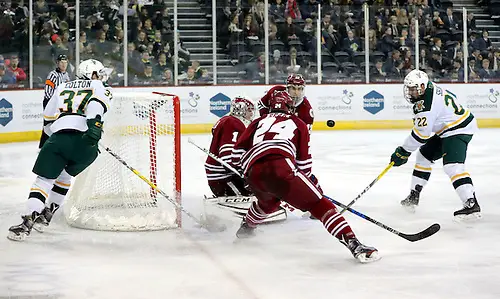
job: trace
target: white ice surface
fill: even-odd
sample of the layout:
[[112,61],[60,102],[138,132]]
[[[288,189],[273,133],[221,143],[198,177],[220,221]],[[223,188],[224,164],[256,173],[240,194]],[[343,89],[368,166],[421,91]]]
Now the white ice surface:
[[[236,220],[224,233],[207,233],[186,222],[185,230],[138,233],[116,233],[89,231],[68,227],[59,215],[44,234],[34,232],[25,243],[15,243],[5,238],[9,226],[20,223],[19,215],[25,211],[25,202],[33,177],[31,170],[37,151],[36,142],[0,145],[0,298],[136,298],[273,299],[340,298],[423,299],[500,298],[500,191],[500,131],[483,129],[475,136],[470,145],[467,166],[477,190],[477,197],[483,210],[483,220],[472,224],[458,224],[452,221],[452,212],[462,206],[440,164],[436,165],[429,184],[422,193],[420,206],[415,214],[408,214],[398,204],[408,193],[414,158],[405,166],[393,169],[354,205],[356,209],[403,232],[414,233],[438,221],[443,228],[436,235],[419,242],[411,243],[349,213],[344,214],[361,241],[379,248],[382,259],[376,263],[363,265],[356,262],[342,245],[326,233],[318,221],[291,218],[282,224],[260,226],[257,238],[235,242]],[[313,169],[327,195],[348,204],[387,165],[390,154],[404,139],[408,131],[333,131],[313,133],[311,146],[314,159]],[[183,136],[182,146],[183,180],[183,200],[187,207],[196,213],[201,209],[201,197],[209,192],[203,169],[204,154],[187,142]],[[192,136],[201,145],[208,146],[209,135]]]

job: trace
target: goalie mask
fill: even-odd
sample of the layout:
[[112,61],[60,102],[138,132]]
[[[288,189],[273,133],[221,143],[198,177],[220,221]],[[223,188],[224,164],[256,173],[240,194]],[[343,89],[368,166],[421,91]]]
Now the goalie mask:
[[255,107],[252,101],[246,97],[242,96],[237,96],[232,100],[230,110],[230,115],[237,117],[240,119],[247,125],[252,121],[254,117]]
[[305,81],[301,74],[290,74],[287,79],[287,90],[291,98],[293,99],[295,107],[299,106],[302,102],[304,97]]
[[404,80],[404,96],[407,101],[413,104],[422,99],[429,81],[429,79],[426,73],[422,71],[418,70],[413,70],[407,74]]
[[288,114],[293,114],[295,109],[294,105],[294,101],[291,97],[288,92],[284,91],[275,91],[271,97],[270,102],[270,112],[280,112]]
[[104,66],[100,61],[93,59],[89,59],[80,63],[79,68],[78,66],[77,76],[79,79],[88,80],[100,80],[104,82],[107,81],[108,77],[105,71],[105,67]]

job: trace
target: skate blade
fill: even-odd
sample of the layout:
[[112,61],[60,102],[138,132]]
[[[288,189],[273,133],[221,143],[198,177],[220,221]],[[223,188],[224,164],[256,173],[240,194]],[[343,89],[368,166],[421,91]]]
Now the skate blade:
[[33,225],[33,229],[38,232],[41,233],[43,233],[46,226],[46,225],[36,223]]
[[20,234],[18,235],[12,232],[9,232],[9,235],[8,233],[7,237],[9,240],[21,242],[25,240],[26,236],[26,234]]
[[454,218],[453,220],[458,223],[470,223],[478,221],[481,219],[482,219],[482,214],[479,212],[475,212],[477,213],[474,213],[466,215],[460,215],[454,216]]
[[414,214],[416,211],[416,205],[402,205],[403,209],[407,211],[409,213]]
[[381,257],[378,252],[379,251],[374,251],[368,257],[366,253],[363,253],[357,256],[358,261],[362,263],[369,263],[377,261],[381,259]]

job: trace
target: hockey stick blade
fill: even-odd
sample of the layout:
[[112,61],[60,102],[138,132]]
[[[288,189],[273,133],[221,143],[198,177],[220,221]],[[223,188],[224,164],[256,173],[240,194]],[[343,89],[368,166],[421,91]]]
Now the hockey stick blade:
[[436,223],[432,225],[428,228],[418,233],[414,234],[405,234],[395,229],[364,214],[358,211],[348,207],[344,204],[337,201],[325,195],[325,199],[326,198],[336,205],[343,208],[359,217],[364,219],[392,233],[409,241],[413,242],[421,240],[431,236],[436,233],[440,230],[440,225]]
[[439,231],[441,227],[438,223],[435,223],[426,229],[418,233],[414,234],[409,234],[399,233],[399,237],[400,236],[405,239],[412,242],[418,241],[429,237],[433,235]]

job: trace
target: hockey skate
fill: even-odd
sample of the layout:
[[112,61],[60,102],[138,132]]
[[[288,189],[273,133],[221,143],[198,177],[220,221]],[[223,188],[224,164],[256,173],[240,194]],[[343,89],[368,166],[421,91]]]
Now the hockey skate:
[[411,190],[411,191],[407,198],[401,201],[401,204],[407,211],[411,213],[415,213],[416,207],[417,205],[418,207],[420,193],[423,187],[420,185],[415,185],[415,190]]
[[34,229],[39,233],[43,233],[44,229],[49,225],[54,214],[58,209],[59,207],[60,206],[54,203],[51,203],[49,207],[45,207],[42,211],[39,216],[35,221],[33,228]]
[[240,226],[240,227],[236,233],[237,238],[241,239],[248,238],[255,236],[255,227],[250,227],[246,221],[246,220],[244,217],[243,220]]
[[358,239],[355,238],[348,240],[347,243],[340,241],[350,250],[354,257],[355,258],[362,263],[368,263],[376,261],[380,259],[381,258],[378,253],[378,251],[376,248],[364,245],[363,245]]
[[24,241],[27,236],[29,236],[35,222],[39,216],[40,215],[38,212],[34,211],[31,215],[28,215],[22,216],[23,222],[20,224],[9,228],[9,233],[7,236],[8,239],[15,241]]
[[481,212],[480,214],[481,210],[474,193],[474,198],[468,199],[465,204],[463,208],[454,212],[454,219],[459,222],[464,221],[480,219],[482,217]]

